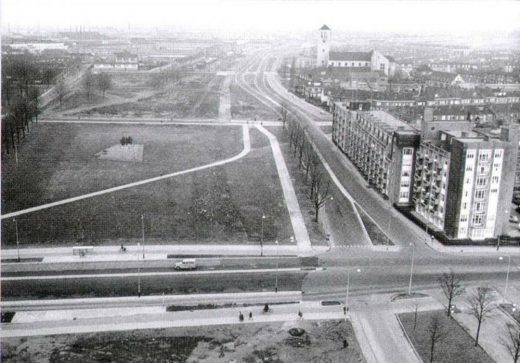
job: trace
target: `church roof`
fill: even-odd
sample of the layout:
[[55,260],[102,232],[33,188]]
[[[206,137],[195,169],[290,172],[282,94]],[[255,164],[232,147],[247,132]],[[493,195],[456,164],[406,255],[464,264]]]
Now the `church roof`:
[[331,30],[327,25],[323,25],[320,29],[321,30]]
[[372,52],[333,52],[331,51],[329,56],[329,60],[338,61],[371,61]]

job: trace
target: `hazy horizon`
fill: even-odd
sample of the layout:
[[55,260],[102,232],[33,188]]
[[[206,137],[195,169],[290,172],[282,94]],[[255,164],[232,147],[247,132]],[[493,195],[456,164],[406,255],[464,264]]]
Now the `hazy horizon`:
[[278,35],[310,32],[325,23],[338,33],[350,31],[369,32],[422,33],[452,34],[456,36],[470,36],[474,34],[505,34],[520,30],[520,1],[481,1],[477,2],[461,1],[327,1],[263,1],[209,0],[181,1],[149,0],[145,2],[134,0],[44,0],[2,0],[2,31],[8,27],[65,29],[106,27],[120,28],[171,28],[181,31],[194,31],[239,34],[265,34]]

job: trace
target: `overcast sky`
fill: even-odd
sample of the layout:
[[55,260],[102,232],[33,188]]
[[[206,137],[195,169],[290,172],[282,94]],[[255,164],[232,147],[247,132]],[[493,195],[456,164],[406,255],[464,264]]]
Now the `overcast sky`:
[[326,0],[316,1],[284,0],[272,1],[244,0],[54,0],[0,0],[2,7],[2,26],[5,30],[6,25],[67,27],[80,25],[87,26],[106,26],[125,27],[129,25],[142,26],[159,26],[172,25],[182,29],[205,30],[217,30],[233,32],[264,32],[309,31],[327,23],[333,30],[341,30],[414,32],[429,31],[455,32],[465,34],[479,30],[499,32],[507,32],[520,27],[520,2],[516,1],[371,1]]

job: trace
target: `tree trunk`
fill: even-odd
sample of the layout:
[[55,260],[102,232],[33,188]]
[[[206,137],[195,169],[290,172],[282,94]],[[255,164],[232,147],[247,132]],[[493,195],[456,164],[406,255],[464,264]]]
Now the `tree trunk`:
[[478,323],[476,335],[475,342],[475,346],[478,346],[479,335],[481,326],[481,320],[479,320]]
[[430,353],[430,363],[433,363],[434,355],[435,342],[433,339],[432,341]]
[[319,206],[319,204],[315,203],[315,221],[318,222]]

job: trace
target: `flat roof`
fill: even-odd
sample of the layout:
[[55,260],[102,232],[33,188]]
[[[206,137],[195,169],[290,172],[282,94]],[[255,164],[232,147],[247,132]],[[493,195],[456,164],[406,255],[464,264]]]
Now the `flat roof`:
[[395,129],[401,128],[401,131],[416,131],[415,129],[406,123],[400,120],[388,113],[384,111],[380,110],[375,110],[371,111],[366,111],[366,113],[371,114],[375,118],[389,127]]

